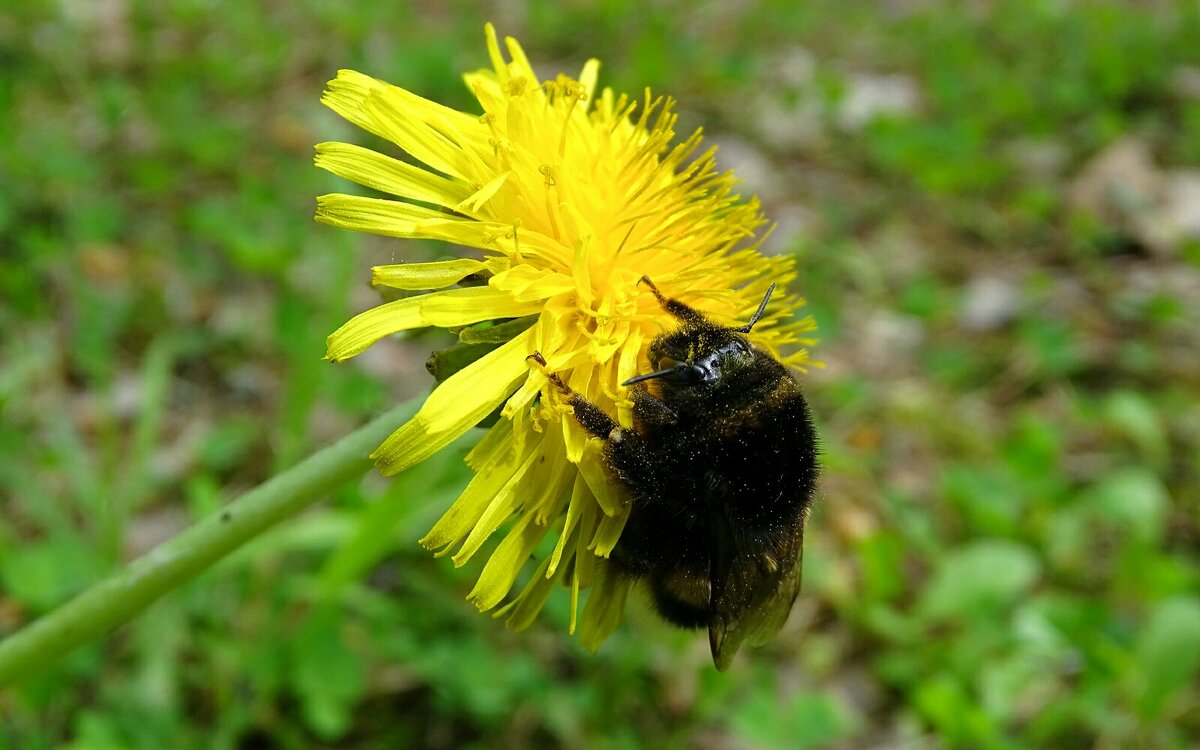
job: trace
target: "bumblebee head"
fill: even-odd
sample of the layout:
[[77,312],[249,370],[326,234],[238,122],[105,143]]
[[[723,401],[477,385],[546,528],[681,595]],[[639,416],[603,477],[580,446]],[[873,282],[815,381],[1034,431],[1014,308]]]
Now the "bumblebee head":
[[745,337],[726,329],[716,328],[707,330],[690,327],[654,340],[649,351],[649,358],[653,371],[627,380],[624,385],[655,379],[678,385],[695,386],[719,384],[729,374],[749,367],[756,359],[755,350]]
[[664,381],[664,385],[716,388],[731,382],[733,374],[746,371],[766,355],[753,347],[746,336],[762,316],[775,285],[771,284],[758,309],[746,325],[735,327],[721,327],[698,315],[687,321],[681,329],[658,337],[652,343],[648,351],[652,372],[631,378],[622,384],[626,386],[639,382],[660,379]]

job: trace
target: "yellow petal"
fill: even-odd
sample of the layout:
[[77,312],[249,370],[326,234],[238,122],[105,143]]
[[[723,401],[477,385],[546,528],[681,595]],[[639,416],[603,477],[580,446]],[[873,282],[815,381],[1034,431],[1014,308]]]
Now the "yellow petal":
[[[631,326],[626,343],[623,348],[618,361],[616,383],[623,383],[639,373],[639,364],[638,360],[644,339],[642,329],[636,326]],[[617,403],[617,418],[622,427],[628,429],[632,428],[632,402],[628,399],[623,399]]]
[[501,413],[504,419],[511,422],[513,429],[513,439],[518,451],[523,451],[527,436],[532,432],[530,424],[535,415],[529,407],[533,400],[540,395],[541,389],[548,381],[547,375],[537,369],[531,369],[527,379],[506,403]]
[[[479,178],[477,162],[466,153],[460,144],[449,138],[447,133],[434,127],[426,121],[431,113],[427,108],[427,101],[408,92],[398,93],[377,91],[368,96],[360,106],[364,115],[371,118],[384,137],[396,144],[421,162],[449,176],[472,183]],[[486,137],[486,132],[476,118],[453,133],[463,140],[476,140],[481,136]]]
[[[395,143],[428,165],[447,174],[466,179],[465,173],[471,172],[478,161],[462,149],[481,151],[487,148],[488,131],[474,117],[424,98],[405,90],[351,70],[340,70],[336,79],[329,82],[321,101],[349,121],[370,132]],[[460,173],[449,165],[461,167]]]
[[[419,237],[418,228],[423,222],[435,223],[450,222],[466,226],[478,223],[425,207],[399,201],[341,194],[329,194],[318,197],[317,204],[316,220],[336,227],[399,237]],[[508,228],[501,225],[495,225],[492,231],[501,232]],[[447,239],[447,237],[431,237],[437,239]]]
[[487,266],[485,262],[471,259],[460,259],[456,260],[422,263],[407,263],[372,267],[372,284],[405,290],[421,290],[440,289],[454,284],[472,274],[484,270]]
[[375,118],[364,110],[364,105],[370,97],[377,95],[393,96],[412,103],[413,109],[425,112],[429,118],[441,122],[446,129],[467,129],[478,125],[477,118],[420,97],[407,91],[353,70],[340,70],[336,78],[329,82],[321,100],[324,104],[355,125],[383,138],[389,138],[386,129],[380,127]]
[[577,473],[573,465],[566,460],[563,445],[551,436],[544,441],[540,460],[543,471],[537,477],[539,484],[535,494],[528,497],[523,512],[533,515],[537,524],[545,526],[552,519],[558,516],[565,502],[567,490]]
[[530,470],[539,465],[540,441],[531,446],[529,451],[508,481],[495,495],[474,524],[459,550],[452,558],[457,567],[465,564],[500,525],[523,503],[530,492],[537,490],[537,475],[530,476]]
[[503,92],[509,96],[505,99],[506,108],[502,122],[511,148],[519,152],[532,152],[532,159],[542,162],[540,146],[545,145],[539,141],[546,139],[548,134],[543,131],[539,132],[538,125],[542,122],[542,118],[535,119],[536,108],[520,100],[543,94],[535,82],[525,77],[526,84],[523,88],[511,83]]
[[[516,234],[509,225],[473,220],[398,201],[340,194],[318,196],[315,220],[332,226],[388,236],[441,240],[487,250],[499,250],[509,255],[518,256]],[[541,258],[557,264],[565,255],[565,249],[556,241],[539,233],[521,228],[519,241],[520,254],[526,257]]]
[[615,547],[628,518],[629,512],[629,506],[625,503],[615,515],[606,515],[601,518],[595,534],[589,547],[597,556],[607,558]]
[[535,524],[531,515],[522,515],[489,559],[467,599],[483,612],[499,604],[511,589],[525,562],[546,533],[546,527]]
[[572,365],[586,340],[572,311],[564,310],[564,307],[574,307],[574,302],[563,295],[557,295],[546,300],[537,325],[537,347],[547,358],[549,369],[555,373]]
[[574,281],[570,276],[550,270],[537,268],[529,265],[516,265],[508,270],[497,274],[489,281],[489,285],[495,288],[504,290],[519,300],[542,300],[574,289]]
[[431,393],[418,413],[389,437],[371,456],[384,475],[392,475],[433,455],[476,424],[508,397],[527,374],[526,360],[533,338],[530,329],[450,377]]
[[[502,85],[493,69],[481,69],[480,70],[465,72],[462,77],[467,89],[475,95],[481,106],[484,113],[483,122],[494,126],[496,113],[503,111],[506,97],[503,92]],[[497,137],[497,146],[501,139]],[[501,135],[497,130],[497,135]]]
[[[569,634],[575,635],[577,626],[581,586],[581,578],[579,574],[578,564],[573,567],[571,578],[570,603],[568,630]],[[580,559],[577,555],[573,560],[577,561]]]
[[592,307],[595,299],[595,294],[590,275],[590,270],[587,250],[591,246],[589,242],[580,241],[575,244],[572,271],[573,281],[582,306]]
[[608,363],[619,348],[624,347],[630,328],[629,321],[624,319],[611,320],[598,324],[594,337],[588,346],[588,353],[592,360],[599,363]]
[[570,417],[561,420],[561,428],[563,439],[567,449],[567,457],[570,462],[577,464],[583,464],[586,446],[592,437],[578,423],[576,419]]
[[525,53],[518,40],[510,36],[506,36],[504,40],[511,59],[511,69],[517,74],[527,77],[535,86],[538,79]]
[[478,213],[484,204],[498,192],[510,175],[506,170],[477,191],[464,199],[454,208],[460,212],[474,215]]
[[576,628],[580,592],[591,585],[594,578],[598,559],[585,549],[587,539],[593,531],[597,514],[594,505],[589,507],[589,511],[587,516],[580,525],[579,533],[575,540],[575,549],[572,557],[569,575],[571,579],[571,612],[569,630],[574,635]]
[[571,497],[569,502],[563,528],[553,552],[549,559],[550,563],[546,575],[553,575],[558,569],[564,550],[568,548],[568,541],[575,538],[575,530],[583,514],[594,507],[594,500],[582,476],[576,472]]
[[381,133],[376,130],[372,121],[361,112],[361,104],[373,91],[386,88],[387,84],[356,71],[344,69],[339,71],[336,78],[328,82],[326,90],[322,96],[321,102],[350,122],[376,135],[383,137]]
[[613,570],[611,564],[598,565],[598,580],[590,593],[580,626],[580,640],[585,647],[593,651],[616,629],[623,617],[628,592],[632,584],[632,579],[618,574]]
[[507,420],[513,420],[528,410],[534,399],[540,395],[541,390],[548,382],[548,376],[539,369],[531,369],[527,379],[506,403],[501,415]]
[[326,359],[337,362],[357,355],[385,336],[401,331],[428,326],[446,327],[464,325],[497,318],[524,316],[538,311],[539,305],[535,302],[522,302],[514,300],[506,293],[487,287],[469,287],[441,291],[386,303],[357,315],[328,337]]
[[578,464],[581,473],[606,516],[616,516],[623,513],[628,502],[626,491],[610,474],[606,469],[600,454],[603,448],[603,442],[599,440],[588,440],[584,448],[584,454]]
[[359,184],[390,194],[452,208],[459,204],[472,194],[469,184],[449,180],[426,170],[356,145],[336,142],[325,142],[316,145],[315,165]]
[[506,419],[497,421],[487,432],[484,436],[468,453],[464,460],[470,468],[477,472],[483,467],[496,460],[499,455],[510,449],[512,436],[512,423]]
[[[512,478],[519,465],[512,442],[506,438],[511,435],[511,431],[502,427],[508,423],[502,421],[492,428],[476,449],[486,445],[486,459],[475,467],[476,473],[462,493],[437,522],[427,535],[420,540],[420,544],[441,556],[450,551],[450,547],[465,538],[493,499]],[[495,435],[503,436],[503,440],[494,438]]]
[[531,624],[543,607],[560,576],[546,575],[548,560],[543,560],[525,587],[514,600],[495,613],[497,617],[507,615],[506,626],[514,630],[523,630]]
[[583,111],[586,112],[594,96],[599,74],[600,62],[598,59],[592,58],[587,60],[580,74],[579,81],[582,85],[584,93],[586,98],[582,104]]
[[507,80],[508,68],[499,47],[498,38],[495,28],[490,22],[485,24],[485,38],[489,59],[495,72],[500,78],[501,81]]

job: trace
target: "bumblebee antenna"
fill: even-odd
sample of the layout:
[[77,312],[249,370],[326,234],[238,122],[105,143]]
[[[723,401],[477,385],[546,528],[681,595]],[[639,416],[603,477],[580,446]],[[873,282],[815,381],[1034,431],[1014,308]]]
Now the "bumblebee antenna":
[[649,373],[633,377],[623,382],[621,386],[628,386],[638,382],[665,377],[671,377],[674,382],[689,385],[694,385],[711,381],[712,377],[711,371],[685,362],[678,362],[672,366]]
[[749,322],[743,326],[731,329],[732,331],[740,333],[749,333],[755,324],[760,320],[764,313],[770,298],[776,288],[776,284],[772,283],[767,290],[757,310],[754,314]]
[[675,372],[678,367],[674,366],[649,373],[636,376],[622,382],[621,386],[628,386],[638,382],[660,378],[671,374]]
[[704,316],[699,312],[675,299],[665,297],[657,287],[650,279],[648,275],[643,275],[639,281],[639,285],[644,284],[651,290],[662,307],[671,315],[686,324],[700,325],[706,322]]

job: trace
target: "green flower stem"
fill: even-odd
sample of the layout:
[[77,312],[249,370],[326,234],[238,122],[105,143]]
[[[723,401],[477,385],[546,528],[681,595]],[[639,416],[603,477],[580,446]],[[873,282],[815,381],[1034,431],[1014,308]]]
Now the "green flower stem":
[[421,399],[397,407],[276,476],[129,564],[126,568],[91,586],[73,599],[0,642],[0,688],[46,667],[77,647],[91,641],[135,617],[158,598],[200,574],[234,550],[370,470],[372,463],[367,457],[392,431],[414,414]]

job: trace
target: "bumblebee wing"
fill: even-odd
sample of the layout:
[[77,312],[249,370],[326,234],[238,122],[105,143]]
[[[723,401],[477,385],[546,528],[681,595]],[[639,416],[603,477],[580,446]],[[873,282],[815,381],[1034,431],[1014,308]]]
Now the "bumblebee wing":
[[798,542],[794,565],[782,572],[777,586],[772,593],[765,595],[760,603],[752,604],[751,609],[743,619],[746,638],[752,646],[761,646],[770,641],[784,625],[798,596],[801,583],[802,555],[802,547]]
[[715,665],[723,672],[731,663],[742,643],[748,641],[753,645],[761,645],[774,636],[786,621],[799,592],[801,579],[803,527],[770,552],[737,550],[728,534],[722,534],[715,547],[711,565],[712,615],[709,626],[710,645]]

